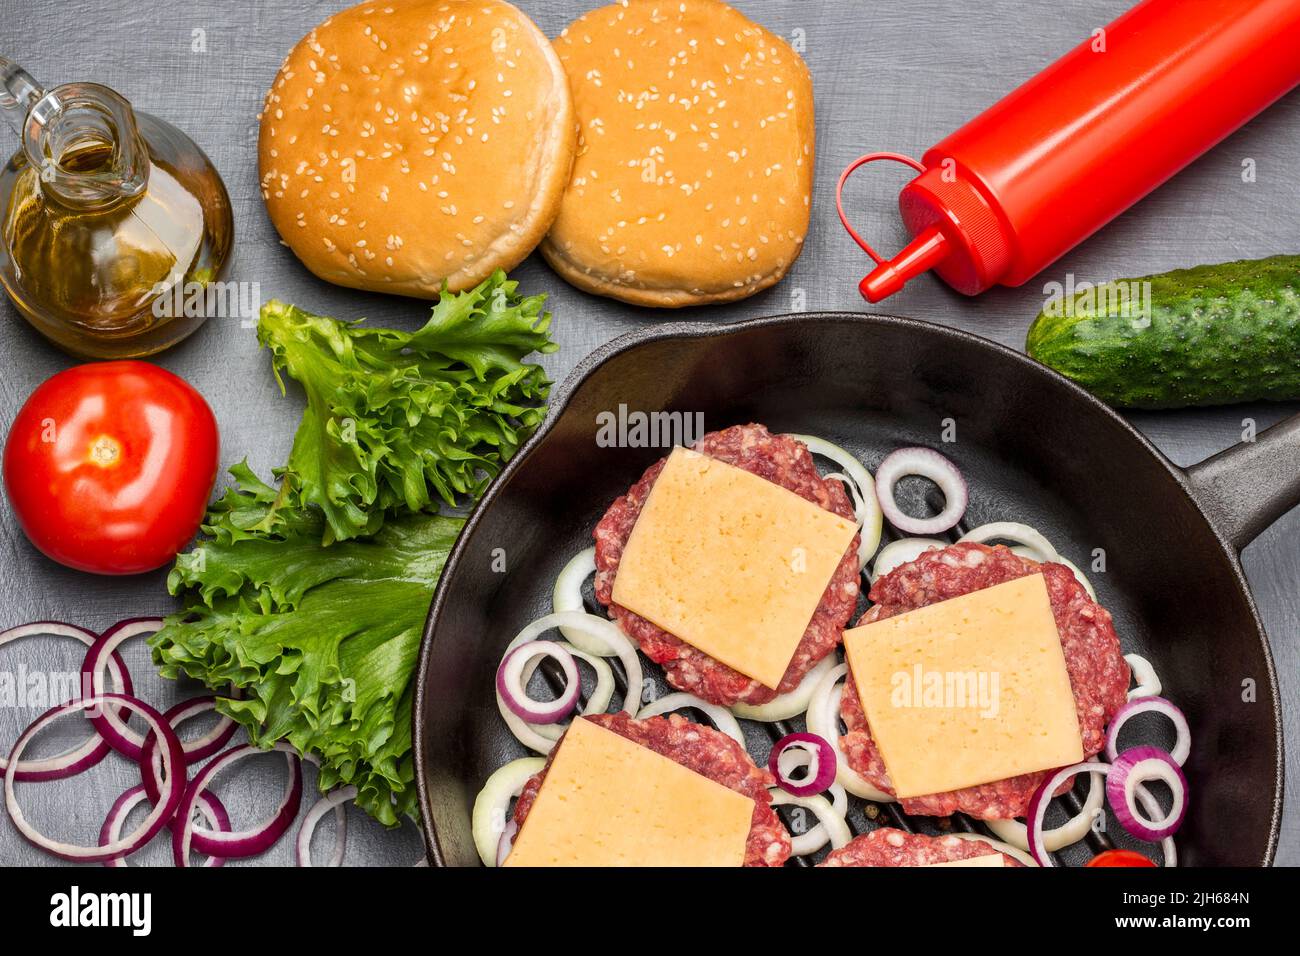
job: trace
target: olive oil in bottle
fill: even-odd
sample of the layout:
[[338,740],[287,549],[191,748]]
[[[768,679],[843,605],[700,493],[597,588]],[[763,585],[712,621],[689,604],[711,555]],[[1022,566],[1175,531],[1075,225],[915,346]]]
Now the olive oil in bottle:
[[140,357],[161,351],[192,333],[208,317],[200,311],[175,309],[174,303],[218,278],[232,247],[233,227],[229,199],[218,173],[199,147],[176,128],[147,114],[138,113],[116,92],[97,84],[73,83],[44,92],[16,65],[0,56],[0,108],[22,138],[22,148],[0,172],[0,280],[20,313],[41,333],[73,355],[94,358]]

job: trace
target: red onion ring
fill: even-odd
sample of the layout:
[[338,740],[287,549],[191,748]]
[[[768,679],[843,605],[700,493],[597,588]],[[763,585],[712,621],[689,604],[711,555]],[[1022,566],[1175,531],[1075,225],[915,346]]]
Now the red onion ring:
[[1041,867],[1051,867],[1055,866],[1045,847],[1043,839],[1043,828],[1047,809],[1053,796],[1061,785],[1081,773],[1094,772],[1108,776],[1112,769],[1111,765],[1095,761],[1086,761],[1058,770],[1041,784],[1031,799],[1026,816],[1026,833],[1029,852]]
[[9,758],[10,765],[16,765],[23,751],[38,732],[53,721],[70,713],[98,708],[100,713],[106,713],[109,708],[124,708],[139,714],[166,744],[161,756],[166,779],[160,801],[156,803],[146,820],[129,836],[98,847],[86,847],[54,840],[43,835],[27,822],[16,799],[14,775],[7,776],[4,781],[5,801],[10,817],[19,833],[32,844],[59,858],[72,862],[103,862],[134,853],[149,842],[176,813],[184,795],[184,757],[178,736],[155,709],[135,698],[119,694],[100,694],[59,705],[49,710],[26,729],[15,744]]
[[[20,782],[40,782],[64,779],[78,774],[98,764],[112,750],[96,729],[83,743],[59,756],[35,760],[21,761],[15,771],[15,779]],[[98,638],[94,632],[78,626],[56,621],[38,621],[0,631],[0,647],[23,638],[35,636],[69,637],[79,641],[92,648]],[[115,691],[132,697],[134,692],[129,672],[119,656],[114,653],[108,656],[108,667]],[[0,777],[5,777],[9,768],[9,761],[0,756]]]
[[[835,750],[827,740],[813,733],[801,732],[787,735],[776,743],[769,756],[768,767],[782,789],[795,796],[804,797],[818,794],[826,790],[836,780],[837,762]],[[808,774],[804,780],[796,781],[780,767],[782,753],[792,748],[803,750],[809,754]]]
[[[958,468],[948,458],[928,448],[910,447],[896,450],[885,457],[875,475],[876,490],[881,508],[885,516],[895,528],[909,535],[932,535],[942,533],[957,525],[964,514],[968,503],[968,490],[966,482]],[[939,486],[945,497],[945,506],[938,516],[927,518],[919,518],[908,515],[898,505],[895,498],[895,486],[898,480],[907,475],[915,475],[927,478]]]
[[[300,758],[290,744],[280,741],[270,749],[286,754],[289,766],[289,779],[284,799],[267,822],[254,829],[227,833],[196,830],[194,812],[200,796],[208,788],[219,771],[247,757],[270,752],[251,745],[240,745],[224,752],[203,767],[189,784],[176,814],[180,824],[172,827],[174,864],[178,867],[188,867],[191,849],[208,856],[238,858],[260,854],[274,845],[290,826],[298,813],[303,785]],[[168,726],[168,732],[175,735]]]
[[[108,845],[119,838],[124,821],[137,804],[149,799],[142,783],[121,794],[111,808],[100,831],[99,842],[101,846]],[[200,800],[199,811],[211,828],[227,832],[230,830],[230,821],[224,806],[214,794],[204,793]],[[123,868],[127,866],[126,856],[104,862],[104,866],[112,868]],[[224,865],[224,859],[210,856],[204,864],[205,868],[215,868]]]
[[1191,744],[1190,728],[1186,717],[1180,709],[1166,698],[1152,695],[1133,699],[1121,707],[1111,719],[1105,744],[1105,754],[1113,764],[1119,755],[1118,739],[1121,728],[1126,721],[1140,713],[1152,712],[1164,715],[1173,723],[1177,736],[1175,745],[1169,754],[1178,766],[1182,766],[1190,754]]
[[[1188,802],[1187,780],[1181,768],[1172,755],[1154,746],[1145,745],[1132,748],[1122,753],[1113,761],[1106,785],[1107,797],[1119,823],[1132,835],[1148,842],[1158,842],[1171,836],[1178,831],[1185,816]],[[1163,819],[1151,820],[1144,816],[1137,804],[1137,792],[1147,781],[1160,780],[1168,785],[1173,795],[1173,805]]]
[[[208,733],[191,741],[182,741],[187,767],[202,761],[220,751],[233,736],[238,726],[231,718],[223,717]],[[144,771],[143,777],[146,794],[151,802],[156,802],[162,780],[156,758],[156,748],[157,736],[151,732],[145,736],[139,760]],[[173,729],[178,729],[181,724],[203,712],[215,709],[217,698],[213,695],[203,695],[178,703],[163,714],[164,718]]]
[[[551,641],[536,640],[519,645],[506,655],[497,671],[496,687],[507,707],[520,718],[531,723],[548,724],[560,722],[576,708],[581,690],[580,675],[574,658],[566,649]],[[557,661],[563,670],[565,681],[564,691],[554,701],[538,702],[527,696],[522,677],[524,669],[529,662],[541,656],[547,656]]]
[[[105,631],[90,648],[82,665],[83,680],[87,680],[95,693],[101,693],[103,684],[102,673],[105,659],[127,640],[142,634],[156,633],[163,625],[162,618],[130,618],[118,622]],[[89,718],[111,749],[136,762],[141,761],[144,738],[111,710],[106,710]]]
[[336,817],[336,833],[335,850],[327,867],[341,867],[345,853],[347,828],[345,803],[356,799],[358,788],[349,785],[335,789],[323,797],[309,810],[304,819],[296,841],[296,862],[299,867],[312,867],[311,852],[311,840],[316,827],[325,814],[333,810]]

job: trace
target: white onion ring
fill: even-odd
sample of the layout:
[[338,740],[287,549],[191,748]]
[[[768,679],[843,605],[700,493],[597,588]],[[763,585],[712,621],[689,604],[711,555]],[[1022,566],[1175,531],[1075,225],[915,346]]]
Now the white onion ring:
[[178,807],[183,807],[185,786],[184,756],[179,738],[160,713],[138,699],[119,694],[98,694],[54,707],[33,722],[19,737],[10,754],[9,764],[21,766],[20,756],[34,736],[47,725],[70,713],[95,709],[101,714],[120,707],[131,710],[144,720],[163,742],[161,757],[167,776],[161,798],[153,807],[149,815],[131,835],[102,846],[89,847],[66,843],[46,837],[28,823],[16,798],[14,774],[4,777],[5,802],[12,822],[21,835],[35,846],[57,857],[72,862],[104,862],[133,853],[148,843],[178,813]]
[[958,543],[971,542],[986,544],[992,541],[1003,540],[1029,548],[1031,553],[1025,556],[1040,563],[1055,562],[1059,556],[1055,547],[1042,534],[1032,527],[1023,523],[1002,521],[983,524],[972,529],[958,539]]
[[501,835],[507,823],[510,802],[519,796],[528,780],[544,768],[547,762],[542,757],[519,758],[504,765],[491,774],[476,797],[472,811],[471,828],[476,849],[483,864],[488,867],[497,867],[497,857]]
[[[769,790],[772,806],[790,805],[803,807],[813,812],[826,832],[830,844],[833,850],[841,848],[852,840],[852,834],[844,818],[826,798],[820,795],[806,796],[796,796],[778,788]],[[826,845],[824,840],[817,848]],[[792,854],[794,844],[795,836],[792,840]]]
[[812,694],[806,716],[806,725],[809,731],[827,740],[835,752],[837,760],[836,782],[851,794],[873,802],[894,802],[894,797],[881,791],[850,767],[847,758],[840,745],[839,704],[842,691],[837,685],[847,674],[848,664],[841,663],[827,671]]
[[296,860],[299,867],[312,867],[311,850],[311,839],[319,822],[328,812],[334,811],[336,818],[336,831],[335,848],[327,867],[341,867],[346,848],[346,837],[347,829],[345,804],[356,799],[358,789],[354,786],[350,785],[334,789],[315,803],[305,816],[296,840]]
[[951,835],[960,839],[984,843],[1013,858],[1027,867],[1038,867],[1038,863],[1024,850],[1001,840],[991,838],[982,834],[962,832],[952,832]]
[[[549,641],[535,640],[517,646],[506,654],[497,671],[496,682],[497,693],[511,710],[530,723],[551,724],[558,723],[568,716],[577,706],[581,690],[581,682],[576,660],[561,644]],[[563,672],[565,685],[563,691],[552,701],[538,701],[528,697],[526,683],[522,678],[525,665],[539,661],[543,657],[549,657],[559,664]]]
[[881,549],[871,570],[870,580],[873,584],[882,577],[898,567],[915,560],[929,550],[946,547],[947,543],[939,539],[931,538],[907,537],[889,543]]
[[[886,456],[877,469],[876,476],[878,500],[884,515],[896,529],[910,535],[933,535],[947,531],[958,524],[965,512],[968,501],[968,491],[965,479],[956,465],[943,455],[928,448],[911,447],[898,449]],[[939,487],[945,498],[944,508],[938,515],[928,518],[918,518],[907,514],[899,507],[894,496],[895,485],[900,478],[913,475],[927,478]]]
[[883,527],[883,516],[876,488],[876,483],[866,468],[857,458],[838,446],[819,437],[792,433],[785,436],[804,444],[812,454],[820,455],[834,462],[841,467],[849,480],[845,483],[854,504],[855,517],[859,526],[861,537],[858,553],[859,569],[864,568],[879,546]]
[[[1093,822],[1102,808],[1105,798],[1104,778],[1101,774],[1091,773],[1089,777],[1089,788],[1087,796],[1079,811],[1063,824],[1051,829],[1044,829],[1042,836],[1044,846],[1048,852],[1054,852],[1084,839],[1090,832]],[[1026,824],[1016,819],[989,819],[981,821],[991,831],[1003,840],[1025,851],[1029,849]]]
[[[47,758],[21,761],[15,771],[17,782],[38,782],[55,780],[73,776],[95,765],[109,753],[111,748],[92,724],[91,734],[78,746],[60,755]],[[66,637],[74,639],[91,648],[98,639],[97,635],[85,628],[56,621],[38,621],[0,631],[0,647],[15,641],[34,636]],[[129,675],[120,657],[115,653],[108,656],[108,667],[113,686],[113,692],[133,696],[133,689]],[[9,763],[6,757],[0,757],[0,778],[8,773]]]
[[[578,552],[565,566],[557,577],[553,592],[552,606],[554,612],[583,612],[585,608],[582,592],[583,582],[596,571],[594,546]],[[567,641],[586,653],[596,655],[609,655],[605,643],[589,639],[585,630],[563,624],[559,629]]]
[[[830,841],[831,835],[819,817],[819,823],[802,834],[791,834],[792,842],[792,854],[796,856],[807,856],[816,853]],[[841,818],[845,818],[849,809],[847,791],[837,783],[833,783],[825,792],[830,795],[830,802],[833,810]]]
[[645,705],[638,714],[639,718],[660,716],[666,713],[687,708],[694,708],[704,713],[714,725],[717,730],[732,738],[743,748],[747,747],[742,729],[733,714],[725,708],[705,701],[695,695],[683,692],[677,692],[668,694]]
[[1177,735],[1175,745],[1168,754],[1180,768],[1190,756],[1191,736],[1189,724],[1183,712],[1166,698],[1155,696],[1132,698],[1114,714],[1108,727],[1105,748],[1106,757],[1114,764],[1119,755],[1118,738],[1123,725],[1136,714],[1151,712],[1163,715],[1173,724]]
[[1097,599],[1095,588],[1079,567],[1061,555],[1048,539],[1031,526],[1016,522],[993,522],[976,527],[958,539],[958,543],[970,541],[986,544],[991,541],[1002,540],[1013,542],[1011,550],[1019,556],[1040,563],[1058,563],[1068,568],[1093,601]]
[[738,703],[732,705],[731,712],[738,718],[764,722],[773,722],[790,719],[804,713],[808,708],[813,692],[821,679],[836,663],[835,654],[829,653],[805,674],[799,685],[787,693],[779,695],[766,703],[757,705]]
[[1146,697],[1159,696],[1162,691],[1162,684],[1152,665],[1143,656],[1136,654],[1125,654],[1125,660],[1129,663],[1135,685],[1128,693],[1128,699],[1133,700],[1140,697]]

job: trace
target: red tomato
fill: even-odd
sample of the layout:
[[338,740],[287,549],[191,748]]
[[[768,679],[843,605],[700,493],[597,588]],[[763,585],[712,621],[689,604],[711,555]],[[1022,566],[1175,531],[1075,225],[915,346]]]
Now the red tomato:
[[152,570],[168,562],[195,536],[217,475],[219,441],[215,418],[202,396],[184,380],[154,365],[138,361],[113,361],[76,366],[52,377],[36,389],[15,418],[4,449],[3,479],[16,516],[31,542],[52,559],[73,568],[104,574],[132,574]]
[[1155,863],[1148,857],[1136,851],[1124,849],[1113,849],[1104,851],[1091,859],[1085,866],[1090,867],[1156,867]]

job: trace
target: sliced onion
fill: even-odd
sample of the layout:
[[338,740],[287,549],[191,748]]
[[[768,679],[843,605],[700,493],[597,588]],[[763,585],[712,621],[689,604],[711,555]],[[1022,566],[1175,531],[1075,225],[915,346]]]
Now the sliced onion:
[[[635,718],[639,706],[643,672],[636,648],[612,621],[590,614],[575,611],[552,613],[529,624],[507,645],[506,654],[555,626],[583,630],[592,641],[600,641],[600,657],[617,655],[624,666],[629,688],[622,708]],[[542,754],[550,753],[564,729],[553,725],[530,724],[510,710],[501,695],[496,693],[498,709],[511,732],[526,747]],[[597,688],[581,713],[590,714],[606,711],[614,688],[612,672],[603,680],[604,669],[586,657],[585,652],[571,650],[575,657],[588,660],[597,670]]]
[[694,708],[704,713],[718,730],[739,743],[743,749],[747,746],[741,727],[730,711],[718,705],[707,702],[695,695],[682,692],[678,692],[663,696],[645,705],[639,713],[638,718],[648,718],[687,708]]
[[[1089,774],[1089,787],[1087,796],[1078,812],[1063,824],[1051,829],[1044,829],[1041,834],[1041,841],[1047,852],[1054,852],[1085,839],[1090,831],[1105,800],[1104,778],[1099,774]],[[982,821],[987,828],[1008,843],[1027,851],[1029,847],[1026,824],[1016,819],[989,819]]]
[[[788,805],[799,806],[812,811],[826,831],[832,849],[840,849],[852,840],[852,834],[842,814],[823,796],[818,795],[806,796],[797,796],[777,788],[769,789],[772,805],[777,806]],[[794,848],[792,839],[792,853]]]
[[134,853],[149,842],[176,813],[183,800],[185,782],[184,757],[180,741],[175,732],[158,712],[138,699],[121,694],[98,694],[59,705],[49,710],[26,729],[15,744],[9,758],[10,765],[22,766],[18,759],[35,735],[47,725],[68,714],[82,712],[106,713],[108,708],[129,710],[139,715],[162,740],[164,745],[160,757],[167,778],[160,799],[140,826],[128,836],[101,846],[89,847],[66,843],[46,837],[27,822],[16,799],[14,775],[5,776],[4,785],[6,807],[15,826],[23,837],[36,846],[62,859],[73,862],[104,862]]
[[958,539],[958,543],[971,542],[987,544],[994,541],[1008,541],[1029,549],[1028,553],[1022,555],[1040,563],[1055,562],[1059,557],[1057,550],[1046,537],[1029,525],[1016,522],[1003,521],[984,524],[972,529]]
[[305,816],[296,841],[296,862],[299,867],[312,867],[311,850],[311,840],[319,821],[332,810],[335,814],[336,822],[335,850],[327,867],[341,867],[345,853],[347,828],[346,815],[346,804],[356,799],[357,787],[349,785],[337,788],[317,801]]
[[[1118,755],[1112,763],[1106,787],[1108,800],[1120,824],[1132,835],[1149,842],[1157,842],[1172,836],[1180,827],[1185,816],[1188,800],[1187,780],[1181,768],[1172,755],[1154,746],[1145,745],[1132,748]],[[1173,802],[1169,812],[1150,820],[1137,805],[1137,789],[1152,780],[1160,780],[1168,786],[1173,796]],[[1143,808],[1154,815],[1161,814],[1157,805],[1153,814],[1151,807],[1155,802],[1154,798]]]
[[[527,642],[516,647],[507,654],[498,669],[496,677],[496,690],[509,708],[523,719],[532,723],[549,724],[560,722],[577,707],[581,690],[580,676],[574,657],[560,645],[554,642],[537,640]],[[550,657],[560,665],[565,679],[564,689],[554,701],[540,702],[528,697],[522,675],[524,666],[542,657]]]
[[[956,466],[948,458],[928,448],[910,447],[893,451],[882,461],[876,472],[877,492],[880,505],[884,515],[896,529],[910,535],[930,535],[942,533],[956,526],[964,515],[968,501],[968,490],[965,480]],[[926,518],[912,517],[899,507],[895,498],[895,487],[900,478],[911,475],[928,478],[939,487],[945,498],[944,508],[937,516]]]
[[[594,545],[578,552],[565,566],[557,578],[553,593],[553,612],[583,612],[585,608],[582,587],[586,579],[596,572],[595,551]],[[605,655],[609,653],[605,642],[589,638],[586,629],[563,625],[558,629],[570,643],[589,654]]]
[[1180,709],[1167,699],[1157,696],[1133,698],[1115,713],[1108,728],[1105,749],[1106,757],[1114,764],[1119,756],[1118,739],[1123,725],[1132,717],[1142,713],[1158,713],[1168,718],[1174,726],[1177,735],[1175,746],[1168,754],[1180,768],[1190,755],[1191,743],[1190,728],[1186,717]]
[[[91,735],[75,748],[55,757],[22,761],[13,773],[18,782],[38,782],[64,779],[78,774],[97,764],[112,750],[97,730],[92,730]],[[77,640],[91,648],[98,638],[95,633],[84,628],[62,622],[38,621],[0,631],[0,647],[25,638],[37,636],[65,637]],[[114,691],[131,697],[134,692],[130,676],[124,663],[118,655],[108,655],[108,668]],[[9,761],[0,756],[0,778],[9,773]]]
[[[1135,795],[1150,817],[1154,818],[1162,812],[1158,802],[1148,789],[1144,785],[1138,784]],[[1177,852],[1174,839],[1170,836],[1160,840],[1163,857],[1163,867],[1177,867]]]
[[303,787],[301,761],[291,745],[281,740],[269,749],[286,754],[289,776],[284,797],[280,805],[266,822],[253,829],[226,833],[197,830],[193,819],[195,806],[218,772],[245,758],[269,752],[252,745],[237,746],[217,756],[200,770],[186,789],[178,815],[179,825],[172,827],[174,864],[179,867],[187,867],[191,849],[209,856],[237,858],[260,854],[273,846],[289,827],[297,815]]
[[[233,736],[238,726],[234,720],[224,716],[206,733],[200,737],[182,744],[188,766],[202,761],[220,751]],[[162,779],[156,752],[156,735],[149,733],[144,738],[139,761],[144,770],[143,777],[146,794],[150,802],[156,802]],[[213,695],[203,695],[180,702],[162,715],[171,727],[178,730],[184,722],[202,713],[215,709],[217,698]],[[233,694],[238,695],[239,691],[235,689]]]
[[1011,550],[1019,556],[1040,563],[1058,563],[1068,568],[1093,600],[1097,599],[1095,588],[1079,567],[1061,555],[1046,537],[1029,525],[1016,522],[993,522],[976,527],[958,539],[958,543],[970,541],[986,544],[990,542],[1000,540],[1012,542]]
[[[125,641],[141,635],[155,633],[163,626],[162,618],[132,618],[117,622],[103,633],[90,648],[82,665],[83,679],[89,680],[89,685],[97,694],[103,690],[103,671],[107,658]],[[142,756],[144,737],[132,728],[111,709],[89,718],[110,747],[133,761],[139,762]]]
[[891,542],[881,549],[872,568],[870,579],[873,584],[882,577],[902,565],[915,560],[927,551],[944,547],[948,544],[940,539],[909,537]]
[[[792,852],[794,856],[809,856],[819,851],[830,842],[831,836],[825,825],[820,821],[804,833],[791,834]],[[833,811],[842,819],[846,817],[849,808],[847,792],[837,783],[832,783],[827,791]]]
[[512,819],[506,825],[502,832],[498,842],[496,857],[496,866],[502,866],[513,847],[513,843],[519,829],[518,824]]
[[509,822],[510,803],[519,796],[528,780],[544,768],[547,762],[541,757],[519,758],[504,765],[490,776],[475,800],[472,812],[472,833],[476,849],[484,866],[496,867],[501,837]]
[[[798,434],[789,434],[786,436],[802,443],[814,454],[823,456],[839,465],[849,480],[845,483],[853,500],[855,516],[860,529],[859,568],[864,568],[879,547],[883,528],[881,504],[877,496],[876,483],[861,461],[842,448],[820,437]],[[828,474],[828,478],[840,477]]]
[[[837,759],[834,749],[826,739],[816,734],[805,732],[788,734],[775,744],[769,756],[768,767],[783,791],[798,796],[808,796],[825,791],[836,779]],[[802,751],[806,756],[807,775],[801,780],[793,779],[791,771],[802,761],[788,762],[783,766],[782,757],[791,751]]]
[[[99,837],[99,846],[107,846],[119,839],[122,827],[131,811],[141,802],[150,799],[142,783],[124,792],[112,806],[102,826]],[[199,801],[198,810],[210,829],[226,832],[230,831],[230,820],[224,806],[213,793],[204,793]],[[104,862],[108,868],[121,868],[128,866],[125,856]],[[209,857],[203,865],[208,868],[222,867],[225,861],[218,857]]]
[[1001,840],[993,839],[981,834],[953,831],[951,835],[963,840],[974,841],[989,845],[996,850],[1013,858],[1027,867],[1038,867],[1037,862],[1023,849],[1009,844]]
[[741,703],[733,704],[730,711],[738,718],[764,722],[775,722],[790,719],[804,713],[808,708],[813,692],[826,672],[836,665],[835,655],[830,653],[811,668],[798,685],[792,691],[779,695],[766,703],[757,705]]
[[1135,685],[1128,693],[1128,699],[1133,700],[1140,697],[1152,697],[1160,695],[1162,691],[1162,685],[1152,665],[1143,657],[1137,654],[1128,654],[1124,657],[1131,669]]
[[840,746],[839,706],[843,691],[839,684],[847,676],[848,664],[840,663],[826,672],[812,694],[806,716],[806,725],[809,731],[817,735],[830,743],[836,755],[836,782],[851,794],[870,801],[884,803],[893,802],[896,798],[878,789],[851,767]]
[[1111,772],[1111,765],[1095,761],[1086,761],[1055,771],[1036,791],[1029,804],[1026,821],[1028,850],[1036,862],[1043,867],[1051,867],[1055,865],[1048,854],[1044,841],[1043,825],[1047,809],[1057,789],[1079,773],[1088,772],[1105,776]]

